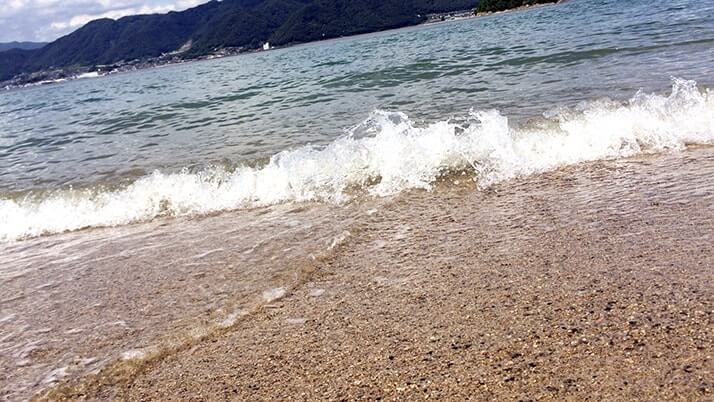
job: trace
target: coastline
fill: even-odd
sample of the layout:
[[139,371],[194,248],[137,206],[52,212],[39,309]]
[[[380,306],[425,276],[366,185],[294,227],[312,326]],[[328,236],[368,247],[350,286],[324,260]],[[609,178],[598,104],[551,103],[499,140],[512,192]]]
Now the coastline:
[[6,92],[0,104],[4,135],[0,139],[0,289],[0,400],[573,400],[714,400],[714,180],[714,103],[710,63],[714,34],[714,4],[686,0],[680,8],[658,3],[571,2],[564,7],[481,20],[413,25],[395,30],[298,44],[274,53],[255,52],[243,58],[178,66],[163,64],[136,73],[55,85]]
[[517,7],[505,10],[492,12],[485,12],[475,13],[475,17],[483,17],[515,12],[541,8],[553,6],[561,4],[569,0],[558,0],[550,3],[527,5]]
[[[81,67],[75,71],[69,72],[63,70],[41,71],[30,75],[45,76],[37,81],[31,81],[14,79],[0,83],[0,90],[8,91],[50,85],[83,79],[87,75],[96,73],[98,78],[137,71],[147,70],[161,67],[191,63],[224,58],[227,58],[259,53],[266,51],[261,49],[252,49],[248,50],[229,48],[225,48],[214,53],[188,59],[173,57],[166,60],[161,59],[168,55],[137,61],[122,62],[120,67],[105,72],[87,67]],[[298,43],[272,47],[268,51],[290,48],[297,46],[319,43],[332,40],[336,40],[418,27],[467,20],[475,18],[486,17],[557,5],[563,2],[562,0],[556,3],[524,6],[502,11],[476,14],[473,10],[466,10],[428,15],[426,20],[419,24],[353,35],[344,36],[309,42]]]
[[714,296],[714,251],[710,239],[714,236],[711,175],[714,171],[714,147],[696,147],[682,152],[584,164],[499,185],[487,192],[476,191],[471,184],[444,184],[434,192],[416,191],[389,199],[378,205],[361,205],[363,218],[348,225],[349,234],[330,256],[320,259],[299,284],[225,331],[155,358],[127,362],[74,382],[65,383],[43,397],[47,399],[133,400],[204,399],[209,396],[231,399],[402,399],[406,398],[559,399],[697,400],[711,398],[713,388],[711,355]]

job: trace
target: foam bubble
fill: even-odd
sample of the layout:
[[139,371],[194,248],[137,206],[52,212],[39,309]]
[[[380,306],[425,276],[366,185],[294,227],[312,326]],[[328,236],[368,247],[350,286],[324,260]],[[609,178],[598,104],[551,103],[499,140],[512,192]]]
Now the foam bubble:
[[281,287],[277,288],[275,288],[267,290],[262,293],[263,300],[267,302],[271,302],[279,299],[283,297],[284,297],[287,292],[285,288]]
[[140,350],[130,350],[122,352],[121,357],[122,360],[140,360],[146,357],[147,355],[146,351]]
[[351,233],[350,232],[345,230],[341,234],[334,238],[328,248],[328,250],[332,250],[341,245],[344,244],[351,235]]
[[223,328],[228,328],[234,325],[237,321],[240,316],[244,315],[244,313],[242,312],[235,312],[230,314],[221,320],[217,323],[218,327]]
[[66,367],[61,367],[53,370],[47,374],[45,378],[41,381],[45,384],[52,384],[60,381],[60,380],[68,375],[68,367],[64,366]]
[[313,297],[317,297],[321,296],[325,293],[325,289],[316,288],[309,290],[309,295]]
[[548,112],[538,124],[520,128],[510,125],[507,117],[495,110],[473,111],[460,122],[446,120],[419,127],[403,113],[377,111],[351,133],[323,147],[307,146],[277,153],[262,167],[241,167],[233,171],[217,168],[198,173],[183,172],[172,174],[155,172],[120,190],[105,191],[101,189],[57,191],[38,200],[30,196],[23,199],[0,199],[0,240],[11,240],[90,227],[111,226],[149,220],[159,216],[189,215],[299,201],[346,202],[354,192],[383,196],[414,188],[430,189],[438,178],[448,172],[473,171],[479,186],[486,187],[498,182],[586,161],[626,157],[638,154],[682,149],[688,144],[710,144],[714,142],[714,102],[708,90],[700,91],[694,82],[675,79],[669,96],[639,93],[625,103],[606,100],[584,103],[575,108],[562,108]]

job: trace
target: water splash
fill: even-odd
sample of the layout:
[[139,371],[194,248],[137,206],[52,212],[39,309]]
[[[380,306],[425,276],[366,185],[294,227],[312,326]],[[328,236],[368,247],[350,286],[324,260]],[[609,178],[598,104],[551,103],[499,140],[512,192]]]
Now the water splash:
[[183,172],[172,174],[155,172],[119,190],[105,191],[100,188],[84,190],[59,190],[39,198],[29,195],[22,199],[0,199],[0,239],[6,241],[91,227],[120,225],[165,216],[193,215],[297,201],[346,202],[356,193],[385,196],[416,188],[429,190],[439,177],[454,171],[471,171],[480,187],[486,187],[502,181],[588,161],[626,157],[638,154],[682,149],[689,144],[714,144],[714,102],[708,90],[699,90],[693,81],[674,79],[671,93],[667,96],[639,92],[627,102],[618,102],[607,99],[583,103],[573,108],[560,108],[545,113],[543,119],[524,127],[513,127],[505,116],[495,110],[472,111],[460,121],[446,120],[419,127],[404,113],[377,111],[348,134],[324,147],[307,146],[277,153],[263,167],[216,168],[199,173]]

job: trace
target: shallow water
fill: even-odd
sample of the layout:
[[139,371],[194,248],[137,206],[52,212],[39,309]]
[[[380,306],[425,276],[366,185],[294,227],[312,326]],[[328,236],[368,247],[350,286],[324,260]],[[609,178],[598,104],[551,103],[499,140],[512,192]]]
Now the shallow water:
[[[534,140],[558,134],[565,121],[572,126],[596,113],[606,114],[616,106],[602,101],[603,97],[625,103],[640,91],[665,95],[672,89],[671,76],[698,82],[700,89],[711,86],[711,61],[714,57],[714,9],[710,2],[683,0],[671,2],[576,0],[558,6],[328,41],[272,51],[28,89],[0,92],[0,217],[23,215],[22,221],[40,220],[29,227],[20,222],[0,231],[0,236],[9,239],[92,226],[114,225],[153,218],[168,209],[171,214],[194,214],[302,199],[342,199],[343,189],[377,181],[398,168],[402,184],[390,187],[390,193],[424,185],[435,173],[411,172],[412,165],[431,165],[432,172],[482,164],[483,155],[458,148],[468,161],[443,160],[437,155],[414,155],[409,145],[386,161],[357,148],[313,158],[311,144],[320,149],[347,135],[359,138],[390,129],[379,117],[392,112],[391,123],[407,122],[417,128],[442,125],[426,142],[441,141],[443,136],[459,136],[461,127],[478,143],[494,129],[513,137],[535,131]],[[654,111],[670,131],[682,131],[684,138],[669,138],[667,142],[711,142],[712,108],[710,101],[698,109],[676,103]],[[643,127],[641,122],[654,116],[634,112],[622,117],[615,128],[635,131],[621,135],[635,137],[643,130],[646,144],[659,127]],[[270,157],[289,149],[297,150],[275,175],[247,167],[264,166]],[[594,120],[578,136],[591,139],[598,127],[612,127],[609,121]],[[590,158],[617,157],[605,149],[596,153],[575,147],[566,152],[591,153]],[[204,190],[228,181],[234,186],[202,199]],[[120,197],[111,194],[143,180],[154,191],[132,188]],[[684,124],[692,114],[701,115],[698,128]],[[521,160],[515,170],[531,172],[530,160]],[[330,172],[338,165],[365,158],[339,172]],[[171,192],[171,188],[190,194],[186,201]],[[633,139],[613,138],[610,148]],[[385,140],[374,146],[387,150],[392,144]],[[497,153],[503,145],[504,137],[492,146]],[[256,187],[254,180],[262,180],[269,189]],[[248,169],[239,179],[230,174]],[[286,195],[285,182],[290,182],[292,193]],[[165,176],[183,172],[189,177]],[[122,212],[107,215],[106,209]],[[578,161],[560,160],[559,165]]]
[[[376,249],[397,250],[421,214],[411,203],[425,209],[462,191],[478,194],[468,200],[489,200],[515,179],[525,183],[519,196],[505,201],[510,209],[479,212],[497,223],[504,213],[517,214],[534,197],[553,197],[563,185],[558,179],[560,171],[598,166],[611,174],[577,176],[592,181],[592,191],[620,195],[609,207],[634,215],[647,197],[712,209],[711,189],[700,176],[711,171],[711,148],[687,149],[714,143],[714,99],[710,93],[714,52],[714,4],[681,0],[667,2],[575,0],[557,6],[315,43],[272,51],[0,93],[0,379],[0,398],[25,398],[60,381],[93,373],[117,359],[146,356],[224,329],[301,284],[303,274],[361,235],[377,228],[394,236],[376,241]],[[598,232],[598,221],[587,221],[589,195],[581,191],[573,195],[573,209],[542,225],[584,224]],[[632,183],[618,179],[617,169],[640,164],[635,170],[648,177],[652,194],[631,195]],[[387,205],[405,214],[400,222],[379,222],[378,211]],[[519,231],[506,229],[493,237],[507,254],[510,237]],[[664,197],[669,192],[681,195],[681,200]],[[687,176],[698,186],[687,188]]]
[[182,219],[164,220],[116,228],[43,237],[3,246],[0,264],[0,352],[0,399],[25,397],[65,379],[90,374],[117,360],[148,357],[228,328],[301,283],[302,276],[319,259],[327,255],[349,236],[339,230],[354,219],[354,211],[336,210],[328,206],[306,205],[299,207],[282,206],[191,220]]
[[[665,261],[678,260],[683,269],[695,270],[702,283],[712,280],[709,271],[690,266],[686,254],[705,269],[712,237],[710,221],[714,208],[714,184],[707,178],[714,174],[714,147],[697,147],[665,155],[652,155],[586,164],[491,186],[487,191],[479,191],[474,182],[452,174],[436,182],[433,191],[413,190],[392,196],[354,202],[342,207],[316,203],[281,205],[196,218],[165,219],[115,228],[101,228],[33,239],[2,246],[0,285],[3,289],[0,348],[0,371],[6,379],[0,395],[10,399],[23,399],[65,381],[92,381],[91,375],[101,372],[110,379],[127,364],[183,353],[226,331],[241,331],[241,323],[280,308],[282,297],[297,291],[318,298],[328,294],[331,301],[360,296],[339,293],[354,284],[329,281],[333,272],[362,281],[366,276],[380,286],[408,291],[416,286],[413,278],[439,281],[419,273],[425,265],[451,264],[454,260],[468,261],[497,273],[500,260],[517,260],[540,254],[546,261],[563,259],[568,250],[554,249],[563,233],[574,234],[573,244],[583,237],[603,248],[601,258],[607,259],[613,243],[629,258],[649,263],[647,271],[672,267],[652,256],[678,244]],[[624,261],[610,261],[607,267],[618,267],[637,277]],[[645,235],[658,240],[647,248],[638,243]],[[299,317],[285,321],[284,326],[303,325]],[[315,276],[332,283],[329,288],[314,282]],[[568,274],[578,279],[582,266]],[[704,305],[711,299],[711,292],[702,295]],[[542,249],[540,235],[549,246]],[[489,280],[475,276],[468,281]]]

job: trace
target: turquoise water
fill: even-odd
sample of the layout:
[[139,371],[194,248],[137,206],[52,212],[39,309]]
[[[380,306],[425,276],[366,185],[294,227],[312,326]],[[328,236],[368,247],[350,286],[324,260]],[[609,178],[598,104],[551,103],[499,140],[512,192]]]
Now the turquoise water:
[[[471,168],[488,183],[582,161],[674,148],[693,142],[709,143],[714,132],[708,88],[714,80],[714,2],[689,0],[653,1],[575,0],[555,6],[321,42],[223,59],[198,62],[30,88],[0,92],[0,216],[7,221],[0,237],[15,238],[88,226],[117,224],[148,219],[160,213],[197,213],[290,201],[311,200],[344,201],[346,188],[382,181],[372,193],[389,194],[405,188],[424,187],[443,171]],[[561,147],[562,154],[533,158],[523,153],[524,147]],[[588,142],[599,130],[614,131],[612,142],[596,145]],[[43,218],[60,214],[83,224],[58,223],[44,227]],[[503,141],[510,142],[509,157],[493,157]],[[108,210],[125,209],[130,212],[102,217]],[[395,159],[388,161],[376,151],[387,149]],[[433,155],[422,151],[452,144]],[[547,142],[557,135],[567,135],[556,144]],[[674,82],[673,76],[696,82]],[[659,121],[658,127],[649,127],[647,121]],[[493,142],[488,150],[477,148]],[[489,139],[498,130],[500,137]]]

